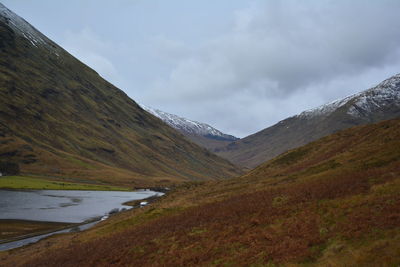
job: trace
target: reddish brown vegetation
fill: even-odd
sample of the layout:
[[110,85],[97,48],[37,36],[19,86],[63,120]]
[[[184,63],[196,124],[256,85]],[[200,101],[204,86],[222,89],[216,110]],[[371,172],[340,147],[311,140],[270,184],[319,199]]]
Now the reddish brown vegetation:
[[[361,265],[367,263],[395,264],[400,262],[400,245],[389,238],[400,238],[400,119],[375,125],[356,128],[333,136],[311,144],[305,147],[307,153],[290,152],[262,166],[244,177],[229,181],[203,185],[184,191],[173,193],[162,201],[135,213],[136,218],[116,220],[82,235],[79,241],[56,247],[45,254],[29,255],[27,263],[16,256],[7,258],[7,263],[23,263],[28,266],[94,266],[124,265],[135,266],[221,266],[225,264],[242,266],[271,263],[318,263],[325,266],[336,260],[336,265],[347,264]],[[356,251],[348,255],[341,252],[343,245]],[[336,242],[342,244],[335,247]],[[366,134],[368,138],[361,139]]]
[[[210,259],[228,261],[245,266],[249,260],[263,262],[279,262],[312,260],[319,256],[319,246],[332,237],[332,233],[322,236],[320,232],[321,218],[316,209],[315,200],[331,199],[369,190],[364,178],[356,183],[350,176],[344,178],[334,179],[324,184],[319,183],[297,184],[281,190],[262,191],[252,194],[240,195],[223,201],[189,209],[177,215],[164,217],[142,226],[119,233],[110,238],[101,238],[92,242],[75,245],[36,262],[37,266],[59,264],[74,266],[78,263],[107,265],[117,263],[122,265],[145,266],[151,261],[153,265],[184,266],[210,263]],[[391,198],[392,204],[384,205],[388,199],[377,199],[362,206],[357,210],[348,214],[347,220],[335,226],[333,230],[334,236],[341,232],[345,238],[353,238],[374,228],[385,229],[400,226],[400,196],[395,199]],[[290,196],[284,205],[273,205],[273,200],[280,196]],[[380,210],[375,207],[385,207]]]

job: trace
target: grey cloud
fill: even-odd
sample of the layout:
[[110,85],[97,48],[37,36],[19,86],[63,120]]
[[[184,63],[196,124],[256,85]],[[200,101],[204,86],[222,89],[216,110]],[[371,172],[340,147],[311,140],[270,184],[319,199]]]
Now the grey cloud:
[[400,1],[396,0],[311,0],[307,1],[287,0],[255,0],[183,1],[179,0],[161,1],[129,0],[117,1],[41,0],[34,1],[14,0],[4,0],[4,4],[28,19],[35,26],[130,95],[133,99],[150,106],[213,125],[219,129],[240,136],[248,135],[308,108],[363,90],[398,72],[400,67]]
[[[281,90],[296,90],[319,80],[335,78],[338,74],[346,74],[353,71],[361,72],[368,68],[382,65],[394,55],[400,43],[400,21],[397,14],[400,9],[400,1],[396,6],[392,5],[380,6],[363,2],[337,1],[333,4],[319,7],[312,6],[308,8],[293,1],[274,5],[274,9],[269,5],[261,7],[263,11],[250,9],[248,17],[253,18],[239,31],[233,31],[219,39],[213,41],[201,48],[205,50],[197,53],[201,58],[195,56],[190,65],[183,63],[177,67],[171,80],[172,83],[183,83],[176,79],[195,78],[205,83],[200,88],[204,90],[241,90],[247,86],[251,86],[255,80],[267,79],[273,82],[277,82]],[[185,90],[192,90],[186,85]]]
[[[363,73],[399,63],[400,33],[400,21],[398,17],[400,9],[400,1],[311,1],[299,3],[298,1],[268,1],[237,12],[230,31],[217,38],[207,40],[194,49],[194,52],[176,63],[168,78],[157,81],[149,92],[148,99],[157,104],[168,108],[174,105],[184,105],[179,110],[198,119],[217,118],[223,122],[214,122],[224,128],[234,131],[232,124],[236,124],[236,132],[244,132],[265,127],[275,119],[293,110],[292,106],[302,107],[325,102],[334,97],[340,97],[341,89],[328,89],[324,86],[346,80],[351,81],[353,77],[361,77]],[[319,101],[304,101],[309,104],[298,105],[292,97],[302,98],[306,94]],[[252,99],[252,109],[240,104],[243,96]],[[226,116],[217,107],[221,102],[223,107],[232,111],[228,114],[238,114],[235,116]],[[252,117],[256,118],[251,128],[248,120]],[[287,110],[274,109],[276,103]],[[204,106],[207,110],[200,115]],[[264,127],[258,122],[264,120]],[[348,87],[357,83],[352,81]],[[247,114],[242,119],[240,114]],[[269,115],[274,112],[280,115]]]

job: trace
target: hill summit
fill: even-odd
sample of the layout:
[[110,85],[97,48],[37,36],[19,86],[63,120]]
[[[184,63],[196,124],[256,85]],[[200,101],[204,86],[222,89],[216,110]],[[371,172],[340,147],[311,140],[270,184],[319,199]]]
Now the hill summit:
[[180,132],[193,142],[199,145],[211,150],[216,147],[225,145],[231,142],[240,139],[236,137],[222,132],[207,124],[191,120],[169,113],[156,109],[141,105],[141,107],[150,113],[159,118],[166,123]]
[[0,4],[0,155],[2,161],[15,162],[20,165],[22,174],[26,174],[60,178],[87,180],[125,185],[139,185],[179,181],[227,178],[238,173],[237,169],[227,161],[188,141],[178,132],[146,112],[123,92],[102,78],[93,70],[72,56],[62,48],[42,34],[22,18]]
[[397,74],[382,82],[376,86],[367,90],[361,92],[306,111],[281,121],[274,125],[254,134],[220,148],[213,150],[219,155],[226,158],[236,164],[247,167],[252,168],[286,151],[300,146],[325,136],[350,127],[378,122],[384,120],[396,118],[400,116],[400,74]]

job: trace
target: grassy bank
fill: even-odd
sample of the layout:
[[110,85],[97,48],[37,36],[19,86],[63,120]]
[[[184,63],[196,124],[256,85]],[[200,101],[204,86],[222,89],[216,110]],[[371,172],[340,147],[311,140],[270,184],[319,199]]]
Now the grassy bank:
[[38,190],[42,189],[51,190],[85,190],[108,191],[129,191],[128,188],[112,186],[104,185],[100,185],[80,183],[69,182],[50,180],[40,178],[25,176],[5,176],[0,178],[0,189],[34,189]]
[[54,231],[75,225],[70,223],[48,222],[33,221],[19,220],[0,220],[0,243],[8,242],[19,239]]

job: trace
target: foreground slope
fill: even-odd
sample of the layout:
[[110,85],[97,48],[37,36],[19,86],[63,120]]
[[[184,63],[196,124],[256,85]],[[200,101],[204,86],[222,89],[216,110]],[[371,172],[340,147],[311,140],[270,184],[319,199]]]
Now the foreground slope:
[[0,156],[2,161],[15,162],[19,163],[23,173],[61,177],[71,177],[125,185],[143,185],[147,183],[217,178],[225,178],[237,174],[237,170],[233,165],[186,140],[181,134],[147,113],[123,92],[103,79],[94,71],[73,57],[30,25],[24,20],[0,4]]
[[141,104],[141,107],[150,113],[159,118],[169,125],[177,130],[187,137],[187,138],[195,143],[212,151],[216,148],[227,145],[234,141],[238,140],[239,138],[223,133],[220,131],[207,124],[190,120],[182,117],[156,109],[151,108]]
[[23,265],[30,266],[108,266],[112,264],[126,266],[273,266],[279,264],[294,266],[300,265],[341,266],[397,266],[400,262],[400,119],[352,128],[326,137],[297,149],[292,150],[264,164],[242,177],[224,181],[182,186],[151,206],[120,214],[84,233],[51,238],[29,247],[1,254],[0,258],[5,266]]
[[227,146],[214,150],[219,155],[228,159],[232,162],[239,165],[252,168],[286,151],[300,146],[332,133],[354,126],[377,122],[384,120],[400,117],[400,73],[374,87],[359,93],[301,113],[301,114],[285,119],[274,125],[259,132],[232,143]]

